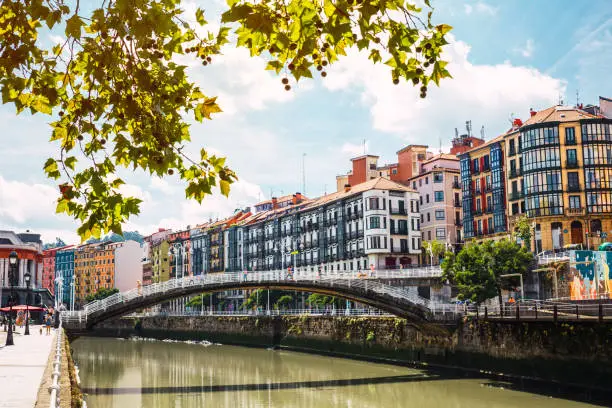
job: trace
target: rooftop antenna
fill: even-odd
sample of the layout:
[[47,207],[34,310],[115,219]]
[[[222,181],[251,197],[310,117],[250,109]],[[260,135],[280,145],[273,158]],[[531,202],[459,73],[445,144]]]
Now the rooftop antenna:
[[579,107],[580,103],[579,102],[579,91],[577,88],[576,93],[576,107]]
[[485,129],[484,124],[481,128],[480,132],[481,134],[481,139],[485,140]]
[[363,154],[366,155],[366,139],[363,139]]
[[510,123],[511,126],[514,126],[514,121],[515,117],[514,113],[511,113],[508,119]]
[[439,154],[443,153],[442,152],[442,147],[441,138],[439,138]]
[[324,184],[324,195],[327,195],[327,184]]
[[563,98],[561,92],[559,92],[559,97],[558,95],[559,100],[558,101],[558,105],[561,106],[563,105]]
[[466,128],[468,136],[470,137],[472,136],[471,131],[472,131],[472,127],[471,120],[467,120],[469,121],[466,121]]

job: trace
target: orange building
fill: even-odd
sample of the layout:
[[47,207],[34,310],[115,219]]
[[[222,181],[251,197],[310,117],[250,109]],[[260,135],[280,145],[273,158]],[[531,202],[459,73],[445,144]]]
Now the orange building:
[[95,294],[100,288],[113,288],[115,284],[114,267],[115,262],[114,251],[114,243],[95,243],[83,245],[77,248],[74,253],[75,297],[77,301],[82,302],[88,295]]

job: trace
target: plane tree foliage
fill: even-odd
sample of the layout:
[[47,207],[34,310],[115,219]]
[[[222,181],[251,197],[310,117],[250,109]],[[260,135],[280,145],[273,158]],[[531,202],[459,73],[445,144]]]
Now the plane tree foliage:
[[[352,47],[366,51],[372,63],[384,63],[389,67],[390,82],[410,81],[425,98],[429,86],[450,75],[440,55],[450,26],[432,24],[432,8],[428,0],[422,10],[409,0],[229,0],[220,20],[209,25],[204,10],[199,8],[192,17],[184,11],[180,0],[3,0],[0,4],[0,89],[3,104],[13,104],[17,112],[50,115],[50,140],[57,149],[44,164],[45,175],[58,181],[59,191],[56,210],[80,221],[78,232],[83,241],[112,232],[121,234],[121,224],[139,212],[140,199],[121,194],[120,187],[126,182],[116,174],[120,168],[139,169],[159,177],[175,174],[186,184],[185,195],[200,202],[216,188],[226,196],[237,176],[226,164],[224,157],[219,157],[202,148],[197,158],[186,155],[185,148],[190,141],[189,119],[201,122],[222,111],[215,97],[189,79],[183,62],[187,56],[206,66],[213,64],[225,47],[245,47],[254,55],[267,59],[267,68],[280,75],[279,85],[289,90],[295,81],[319,75],[325,78],[328,69]],[[53,37],[62,39],[57,44],[49,39]]]

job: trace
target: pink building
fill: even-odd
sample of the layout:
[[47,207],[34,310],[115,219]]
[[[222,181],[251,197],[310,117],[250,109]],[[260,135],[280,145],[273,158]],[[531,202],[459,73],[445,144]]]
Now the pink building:
[[[451,249],[462,243],[461,228],[461,192],[459,162],[457,156],[442,153],[434,156],[422,163],[419,174],[409,179],[407,184],[419,193],[422,238],[423,242],[436,240],[445,244]],[[429,256],[422,260],[429,263]]]
[[43,251],[43,259],[42,282],[42,287],[49,290],[52,295],[55,295],[54,291],[55,287],[54,281],[55,279],[55,254],[59,248],[51,248]]

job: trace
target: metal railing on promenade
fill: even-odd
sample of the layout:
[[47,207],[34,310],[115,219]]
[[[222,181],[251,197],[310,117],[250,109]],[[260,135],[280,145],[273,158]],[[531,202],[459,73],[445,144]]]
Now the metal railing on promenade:
[[484,319],[528,321],[546,321],[559,322],[570,321],[574,322],[579,321],[593,321],[597,322],[612,321],[612,303],[570,303],[546,301],[525,300],[511,304],[490,307],[488,306],[482,306],[476,307],[475,305],[465,306],[462,314]]
[[418,305],[428,308],[430,301],[402,288],[383,284],[378,280],[391,279],[436,278],[441,276],[441,268],[434,266],[426,267],[391,270],[331,271],[297,271],[293,273],[283,270],[277,270],[258,272],[214,273],[174,279],[141,287],[135,288],[125,292],[117,293],[106,298],[86,304],[82,311],[63,311],[62,316],[66,322],[82,324],[87,321],[87,316],[97,312],[104,311],[117,304],[123,304],[138,298],[162,294],[173,290],[194,287],[201,288],[203,292],[213,288],[217,285],[230,284],[251,283],[272,284],[290,281],[295,282],[306,281],[310,283],[318,283],[340,288],[357,288],[366,292],[372,292],[400,300],[406,300]]
[[56,331],[57,335],[57,341],[53,363],[53,369],[51,377],[52,379],[52,384],[49,388],[50,396],[50,408],[55,408],[60,406],[60,387],[61,365],[61,359],[63,347],[63,332],[62,323],[60,319],[60,324],[58,330]]

